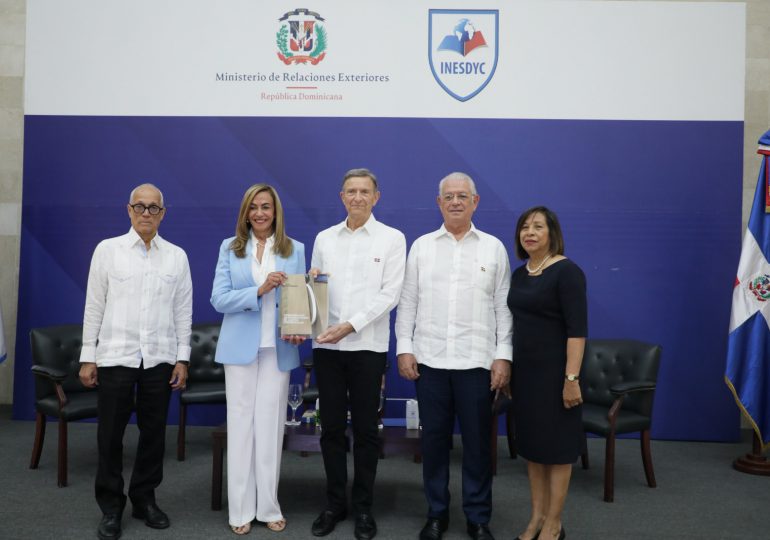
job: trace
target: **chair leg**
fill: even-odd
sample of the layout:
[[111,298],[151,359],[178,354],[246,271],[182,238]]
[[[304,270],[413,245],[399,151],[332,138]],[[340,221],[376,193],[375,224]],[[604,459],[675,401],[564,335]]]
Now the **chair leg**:
[[212,477],[211,500],[211,509],[215,511],[221,510],[222,506],[223,459],[227,440],[226,435],[221,428],[212,433]]
[[506,428],[507,440],[509,452],[511,459],[516,459],[517,457],[516,437],[515,420],[513,413],[509,410],[505,415],[506,421]]
[[186,426],[186,405],[180,402],[179,409],[179,418],[177,442],[177,457],[178,461],[185,461],[185,448]]
[[587,436],[585,432],[583,432],[582,445],[582,452],[581,457],[582,467],[584,470],[588,470],[590,466],[589,459],[587,444]]
[[57,483],[59,487],[67,487],[67,463],[68,459],[67,450],[68,445],[67,442],[67,422],[64,418],[59,418],[58,449],[58,456],[57,473],[58,481]]
[[642,458],[646,477],[649,487],[657,487],[651,455],[650,440],[650,430],[642,430],[640,439]]
[[46,416],[38,411],[36,414],[36,424],[35,435],[29,469],[37,469],[39,464],[40,459],[45,436],[46,426]]
[[490,432],[491,463],[492,475],[495,476],[497,472],[498,443],[498,415],[493,415]]
[[604,486],[604,502],[614,502],[614,468],[615,446],[615,432],[610,432],[607,437],[606,441],[605,456],[605,466],[604,477],[605,481]]

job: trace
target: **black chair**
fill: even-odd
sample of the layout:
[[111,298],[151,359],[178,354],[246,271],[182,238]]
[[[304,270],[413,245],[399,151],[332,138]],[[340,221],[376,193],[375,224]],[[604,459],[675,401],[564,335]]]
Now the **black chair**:
[[313,366],[313,356],[311,355],[301,360],[301,365],[305,372],[303,384],[303,392],[302,396],[304,409],[308,411],[308,408],[315,408],[315,402],[319,395],[317,386],[313,384],[312,376]]
[[[498,416],[505,415],[506,435],[509,454],[511,459],[516,459],[517,457],[515,420],[513,408],[513,400],[501,393],[493,403],[492,408],[493,416],[491,430],[491,456],[492,472],[495,476],[497,472],[498,444]],[[511,396],[513,389],[513,380],[511,380],[509,385]]]
[[215,353],[220,330],[220,323],[196,324],[192,326],[191,351],[186,388],[179,393],[179,418],[177,444],[177,459],[181,461],[185,460],[185,441],[187,414],[188,405],[209,404],[226,404],[224,365],[214,362]]
[[82,325],[64,325],[32,329],[30,333],[32,360],[32,370],[35,382],[36,429],[30,464],[30,470],[38,468],[44,442],[47,416],[58,418],[58,448],[57,485],[64,488],[67,484],[67,430],[68,422],[97,416],[97,390],[84,387],[79,380],[79,362],[82,340]]
[[[652,408],[661,352],[660,346],[639,341],[622,339],[589,339],[586,344],[581,375],[583,399],[583,430],[606,437],[604,482],[604,500],[611,503],[614,499],[614,472],[615,438],[617,434],[640,432],[641,452],[647,482],[650,487],[656,487],[650,448],[650,435]],[[587,450],[583,450],[582,463],[584,470],[589,467]]]

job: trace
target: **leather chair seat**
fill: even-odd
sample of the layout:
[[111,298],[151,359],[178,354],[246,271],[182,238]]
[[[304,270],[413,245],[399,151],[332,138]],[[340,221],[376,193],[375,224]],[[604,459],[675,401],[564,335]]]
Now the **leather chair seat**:
[[[607,417],[608,407],[585,403],[583,406],[583,422],[584,430],[593,433],[606,436],[610,433]],[[648,428],[650,424],[650,418],[631,411],[620,410],[616,422],[616,433],[638,432]]]
[[47,416],[56,417],[61,416],[66,422],[89,418],[93,418],[97,416],[97,392],[76,392],[67,394],[68,403],[59,410],[59,402],[56,396],[49,396],[41,399],[36,402],[36,411]]

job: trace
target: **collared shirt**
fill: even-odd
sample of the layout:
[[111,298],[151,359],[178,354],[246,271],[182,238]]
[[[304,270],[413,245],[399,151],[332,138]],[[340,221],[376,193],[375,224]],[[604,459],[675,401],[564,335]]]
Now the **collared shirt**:
[[329,326],[348,321],[355,330],[336,344],[317,344],[314,340],[313,347],[345,351],[368,350],[376,352],[387,352],[390,334],[390,311],[397,305],[403,281],[406,253],[406,242],[402,232],[378,222],[372,214],[364,225],[352,231],[344,221],[319,233],[314,244],[311,266],[328,274],[329,310]]
[[418,238],[412,246],[407,261],[405,278],[396,320],[397,354],[412,353],[421,364],[440,369],[456,369],[489,368],[495,359],[512,360],[512,317],[506,303],[510,282],[510,268],[507,254],[503,245],[498,239],[477,229],[471,223],[471,228],[460,241],[443,226],[438,230]]
[[[257,259],[258,243],[256,238],[252,233],[253,252],[251,264],[252,277],[258,288],[265,282],[267,275],[275,270],[275,257],[273,252],[274,242],[274,234],[267,238],[264,248],[261,262]],[[261,309],[261,339],[260,348],[276,348],[275,336],[276,314],[276,309]],[[262,307],[276,306],[276,297],[275,288],[262,295]]]
[[147,369],[162,363],[174,364],[177,360],[189,362],[192,315],[192,284],[187,256],[183,250],[156,235],[152,240],[149,251],[133,227],[127,234],[100,242],[93,254],[88,280],[83,328],[83,345],[79,362],[94,362],[100,367],[122,366],[137,368],[143,361],[143,367]]

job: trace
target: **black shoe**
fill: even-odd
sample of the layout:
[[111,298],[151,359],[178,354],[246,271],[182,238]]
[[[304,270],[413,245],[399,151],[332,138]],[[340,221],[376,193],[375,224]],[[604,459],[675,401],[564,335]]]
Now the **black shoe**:
[[110,514],[104,514],[98,527],[97,536],[102,540],[115,540],[119,539],[122,533],[121,526],[122,513],[112,513]]
[[[533,537],[533,540],[536,540],[539,536],[542,529],[539,529],[535,534]],[[519,536],[517,536],[515,540],[524,540]],[[560,538],[559,540],[564,540]]]
[[377,532],[377,528],[376,523],[371,514],[361,513],[356,518],[355,522],[354,535],[357,540],[370,540],[376,536]]
[[488,524],[481,524],[468,521],[467,524],[467,532],[470,537],[475,540],[495,540],[489,529]]
[[314,521],[311,528],[311,532],[313,535],[318,537],[327,535],[333,531],[337,523],[345,519],[346,517],[346,512],[336,513],[330,510],[324,510]]
[[448,529],[448,518],[444,517],[445,518],[429,518],[420,533],[419,538],[421,540],[441,540],[443,533]]
[[558,539],[559,540],[565,540],[566,536],[566,531],[564,527],[562,525]]
[[164,529],[170,527],[170,522],[168,517],[154,502],[138,506],[134,504],[132,514],[133,517],[144,521],[145,525],[152,528],[159,529]]

